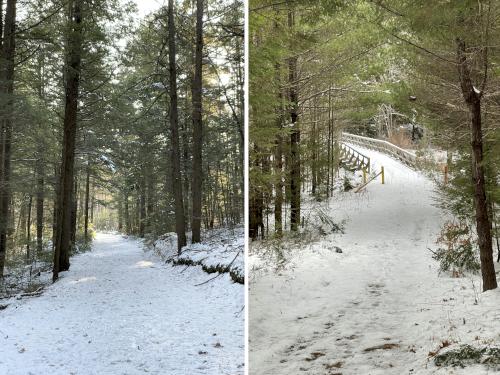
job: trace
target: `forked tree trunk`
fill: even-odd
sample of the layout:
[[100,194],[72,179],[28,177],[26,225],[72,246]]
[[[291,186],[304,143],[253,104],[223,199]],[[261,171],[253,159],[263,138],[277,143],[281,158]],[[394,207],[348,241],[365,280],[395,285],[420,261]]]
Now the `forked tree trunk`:
[[497,283],[494,265],[492,243],[491,225],[488,213],[488,206],[486,196],[486,191],[485,176],[483,164],[483,147],[481,113],[481,101],[483,93],[473,86],[470,71],[470,67],[466,57],[466,46],[463,40],[457,39],[457,63],[461,88],[464,99],[468,106],[470,115],[470,119],[472,168],[472,180],[474,188],[474,199],[476,223],[476,229],[480,254],[481,269],[483,284],[483,291],[497,288]]
[[185,223],[185,218],[183,201],[182,178],[180,168],[180,154],[179,137],[178,114],[177,78],[176,57],[176,43],[175,39],[176,35],[174,17],[174,0],[168,0],[168,33],[169,55],[169,87],[170,103],[169,118],[171,134],[171,150],[172,172],[172,183],[174,199],[176,228],[178,248],[178,254],[180,254],[182,249],[186,244]]
[[200,237],[202,213],[202,182],[203,178],[202,165],[202,149],[203,137],[202,114],[202,77],[203,31],[203,0],[197,0],[196,42],[195,51],[195,69],[192,89],[193,123],[193,157],[192,180],[192,216],[191,220],[192,238],[192,242],[197,243],[201,241]]
[[64,125],[63,145],[57,218],[57,231],[54,255],[53,281],[57,280],[60,271],[68,270],[70,265],[69,260],[71,245],[71,236],[73,201],[73,193],[75,146],[77,126],[77,119],[82,43],[82,0],[71,0],[69,4],[70,9],[69,30],[69,35],[67,45],[67,59],[65,76],[66,82]]

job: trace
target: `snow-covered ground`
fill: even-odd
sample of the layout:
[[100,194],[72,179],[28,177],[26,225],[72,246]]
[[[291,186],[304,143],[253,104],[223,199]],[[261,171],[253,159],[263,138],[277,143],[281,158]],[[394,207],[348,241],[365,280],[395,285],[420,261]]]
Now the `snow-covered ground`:
[[[395,374],[485,374],[495,372],[481,366],[463,368],[437,368],[428,354],[448,341],[451,349],[465,343],[479,346],[500,344],[500,289],[481,294],[480,277],[453,278],[438,274],[438,265],[432,258],[428,248],[435,248],[435,243],[443,218],[439,210],[433,206],[434,184],[419,173],[380,153],[352,146],[371,158],[375,171],[385,166],[386,184],[382,185],[379,178],[368,185],[366,191],[345,193],[323,203],[322,211],[328,211],[337,223],[346,219],[345,234],[332,234],[307,244],[295,246],[291,240],[282,248],[282,267],[277,269],[269,259],[269,246],[261,243],[253,244],[249,257],[250,277],[249,304],[249,371],[250,375],[279,374]],[[337,253],[335,246],[341,247],[343,253]]]
[[233,283],[226,274],[200,286],[196,286],[211,277],[197,267],[171,267],[151,252],[144,252],[141,242],[113,234],[98,234],[92,251],[72,258],[71,269],[56,283],[47,288],[42,296],[28,299],[1,301],[10,305],[0,312],[0,374],[18,375],[67,374],[97,375],[112,374],[173,374],[177,375],[206,374],[244,374],[244,290],[242,285]]

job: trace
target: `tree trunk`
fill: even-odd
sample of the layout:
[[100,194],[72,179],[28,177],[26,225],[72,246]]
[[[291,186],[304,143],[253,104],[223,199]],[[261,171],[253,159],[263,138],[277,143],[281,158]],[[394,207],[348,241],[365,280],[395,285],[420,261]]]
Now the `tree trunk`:
[[[45,186],[45,161],[44,157],[45,149],[43,140],[37,140],[37,158],[35,167],[36,183],[35,203],[36,213],[36,254],[41,253],[43,249],[44,210]],[[42,50],[38,55],[37,61],[38,85],[38,96],[41,101],[45,100],[44,64],[45,62],[44,53]],[[45,124],[42,120],[38,125],[40,133],[43,130]]]
[[174,200],[175,212],[176,230],[178,242],[178,254],[180,254],[182,249],[186,244],[185,223],[185,218],[183,202],[182,179],[180,168],[180,153],[179,138],[178,115],[177,76],[177,71],[175,58],[176,52],[175,30],[173,0],[168,0],[168,17],[169,33],[168,38],[169,42],[169,86],[170,104],[169,117],[171,133],[171,142],[172,180]]
[[84,242],[87,243],[89,242],[89,236],[88,232],[89,222],[89,212],[90,190],[90,154],[88,157],[86,169],[86,177],[85,196],[84,217]]
[[131,232],[131,227],[130,216],[129,205],[128,192],[126,192],[124,196],[124,210],[126,234],[130,234]]
[[39,253],[43,251],[43,230],[44,208],[44,162],[42,158],[42,152],[40,149],[37,161],[36,173],[37,177],[36,198],[36,232],[37,252]]
[[203,137],[202,114],[202,77],[203,31],[203,0],[197,0],[196,42],[195,57],[195,69],[192,89],[193,121],[193,157],[192,180],[192,219],[191,223],[192,235],[192,242],[197,243],[201,241],[200,236],[202,213],[202,182],[203,178],[202,165],[202,149]]
[[146,187],[145,178],[143,175],[141,178],[141,184],[139,193],[140,195],[139,203],[140,207],[139,208],[140,213],[139,222],[139,237],[144,238],[145,233],[146,211]]
[[123,213],[122,202],[121,195],[117,202],[118,204],[118,231],[121,232],[123,231]]
[[[190,146],[190,136],[191,124],[192,120],[186,116],[185,120],[182,122],[182,126],[180,136],[182,140],[182,160],[183,180],[183,194],[184,204],[185,222],[190,224],[191,220],[190,216],[191,210],[191,206],[189,201],[191,196],[190,189],[191,179],[191,175],[190,171],[191,167]],[[190,90],[189,86],[186,84],[185,91],[185,101],[186,111],[188,107],[189,109],[191,99]]]
[[29,263],[31,256],[31,223],[32,205],[33,197],[30,193],[28,203],[28,209],[27,211],[28,213],[26,225],[26,252],[27,260]]
[[135,206],[134,225],[134,234],[139,235],[140,235],[140,220],[141,216],[140,209],[141,204],[140,203],[140,192],[136,190],[137,194],[135,201]]
[[74,176],[74,159],[77,124],[78,98],[79,94],[80,72],[82,45],[82,15],[81,10],[82,0],[73,0],[69,2],[70,10],[70,28],[67,46],[66,83],[63,146],[59,196],[58,201],[57,224],[57,232],[54,256],[53,281],[57,280],[60,271],[68,270],[70,265],[69,261],[69,257],[71,245],[71,214],[73,206],[72,195]]
[[146,198],[147,202],[146,207],[146,224],[148,232],[154,233],[154,223],[155,203],[154,205],[155,199],[155,195],[153,179],[152,173],[148,173],[147,184]]
[[250,195],[249,206],[249,237],[253,240],[264,237],[263,211],[263,194],[259,191],[255,191]]
[[474,189],[474,199],[476,223],[476,228],[480,253],[481,270],[483,283],[483,291],[497,288],[497,281],[494,267],[492,243],[491,225],[488,213],[488,206],[486,196],[485,176],[483,164],[483,146],[482,133],[481,110],[481,103],[482,93],[474,87],[471,79],[470,70],[466,57],[466,46],[463,40],[457,39],[457,57],[459,76],[463,97],[468,106],[471,119],[471,134],[472,178]]
[[281,66],[278,62],[275,66],[276,74],[276,78],[278,89],[277,97],[278,99],[278,105],[276,109],[277,120],[276,124],[277,128],[277,132],[275,144],[274,166],[275,178],[275,187],[274,185],[275,192],[274,209],[275,233],[278,237],[282,236],[283,227],[282,222],[283,188],[283,179],[282,175],[283,171],[283,140],[282,131],[284,114],[283,99],[283,90],[281,87],[282,83],[281,78]]
[[312,186],[311,192],[314,196],[317,192],[318,178],[318,169],[317,171],[318,164],[317,155],[318,157],[317,150],[318,145],[317,138],[317,115],[315,106],[317,102],[313,101],[313,106],[314,106],[313,110],[312,119],[313,123],[312,124],[311,136],[312,140],[311,141],[311,164]]
[[330,189],[331,185],[330,178],[332,178],[332,184],[333,182],[333,176],[331,176],[332,166],[331,160],[332,152],[332,140],[333,136],[331,120],[331,90],[329,90],[328,95],[328,127],[327,150],[327,172],[326,193],[326,197],[329,198],[330,194]]
[[54,187],[53,206],[52,219],[52,249],[55,253],[55,247],[57,235],[57,224],[58,204],[58,200],[60,188],[59,186],[60,182],[60,172],[59,170],[56,166],[54,169],[54,178],[55,182]]
[[[297,58],[292,56],[289,60],[289,79],[290,87],[289,91],[291,127],[290,144],[290,208],[291,214],[290,219],[291,231],[297,231],[300,224],[300,219],[301,215],[300,208],[301,201],[300,203],[301,176],[300,153],[300,130],[297,123],[298,119],[298,96],[296,79],[297,81]],[[288,16],[288,27],[292,30],[295,24],[293,11],[289,9]]]
[[[0,223],[0,277],[3,277],[7,243],[8,228],[9,224],[8,221],[10,210],[10,188],[11,160],[13,101],[15,60],[15,39],[16,17],[16,0],[7,0],[6,7],[2,42],[0,48],[0,99],[4,108],[4,117],[0,119]],[[2,29],[0,29],[0,34],[2,34]]]
[[[70,239],[71,245],[70,243],[70,247],[76,243],[77,222],[78,214],[78,184],[76,179],[75,178],[74,188],[72,192],[71,199],[72,203],[71,216]],[[68,265],[69,263],[69,253],[68,255]]]
[[283,155],[282,144],[283,142],[281,134],[278,134],[276,142],[275,167],[276,180],[275,185],[275,206],[274,210],[275,220],[275,232],[278,237],[282,237],[282,216],[283,194],[282,170],[283,168],[282,153]]

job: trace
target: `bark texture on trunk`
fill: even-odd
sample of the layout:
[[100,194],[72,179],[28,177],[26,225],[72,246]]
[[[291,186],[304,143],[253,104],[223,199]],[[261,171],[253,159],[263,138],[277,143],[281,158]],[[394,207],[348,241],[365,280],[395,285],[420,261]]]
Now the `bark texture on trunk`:
[[131,224],[130,215],[129,202],[129,198],[128,191],[126,191],[124,195],[124,210],[125,228],[126,234],[131,234]]
[[202,214],[202,179],[203,181],[202,160],[203,129],[202,122],[202,77],[203,31],[203,0],[197,0],[196,42],[195,53],[195,69],[192,89],[193,121],[193,157],[192,180],[192,219],[191,223],[192,235],[192,242],[197,243],[201,241],[200,237]]
[[[290,116],[292,127],[290,138],[290,207],[291,215],[290,219],[291,231],[297,231],[300,225],[301,211],[301,192],[300,194],[301,185],[300,134],[300,130],[298,124],[298,106],[297,77],[297,57],[291,57],[288,62],[289,66],[289,80],[290,86],[289,90],[290,110]],[[295,24],[294,13],[290,10],[288,13],[288,27],[292,30]]]
[[26,257],[29,262],[31,258],[31,223],[32,209],[33,197],[30,193],[28,200],[27,216],[26,227]]
[[169,63],[169,85],[170,105],[169,116],[171,135],[171,151],[172,173],[172,185],[174,198],[176,230],[178,242],[178,252],[180,255],[182,248],[186,245],[185,222],[185,217],[183,201],[182,179],[180,167],[180,153],[179,136],[178,113],[177,76],[176,59],[175,61],[176,50],[174,12],[174,0],[168,0],[168,25]]
[[[3,277],[7,247],[7,238],[9,226],[10,203],[11,199],[10,194],[11,154],[12,142],[13,102],[15,58],[16,0],[7,0],[5,12],[5,21],[0,24],[0,35],[2,36],[0,48],[0,108],[3,108],[0,112],[0,277]],[[3,11],[3,1],[0,7],[0,11]]]
[[275,187],[275,206],[274,210],[275,220],[275,232],[278,237],[281,237],[283,232],[282,217],[283,193],[282,171],[283,167],[283,162],[282,158],[283,150],[283,141],[281,135],[278,135],[276,142],[275,163],[276,178]]
[[121,232],[123,231],[123,212],[122,199],[120,196],[118,203],[117,201],[118,207],[118,231]]
[[[71,196],[72,205],[71,214],[70,237],[70,249],[71,251],[71,246],[76,243],[76,234],[78,215],[78,183],[76,177],[73,189]],[[69,266],[69,257],[70,253],[68,253],[68,257],[67,261]]]
[[84,239],[85,243],[88,243],[90,239],[89,238],[88,227],[89,229],[89,213],[90,191],[90,155],[87,160],[86,173],[85,198],[84,215]]
[[264,235],[263,210],[263,195],[261,191],[256,191],[250,194],[249,207],[249,237],[253,240],[259,239],[259,238],[263,239]]
[[471,69],[466,57],[466,46],[463,40],[457,38],[457,63],[460,82],[463,97],[469,109],[470,117],[471,147],[472,171],[472,180],[474,188],[474,198],[476,225],[476,229],[480,254],[481,270],[483,283],[483,291],[497,288],[497,281],[494,266],[492,242],[491,225],[488,213],[488,205],[486,195],[486,191],[485,174],[483,164],[483,147],[481,113],[481,105],[482,93],[473,84],[471,77]]
[[37,160],[36,174],[37,178],[36,199],[36,240],[37,246],[36,248],[39,253],[43,250],[43,233],[44,205],[44,184],[45,180],[44,171],[44,161],[42,158],[42,154],[40,151]]
[[57,213],[57,230],[54,257],[53,281],[57,280],[59,272],[68,270],[70,265],[69,260],[71,245],[72,213],[74,209],[73,194],[75,147],[77,127],[78,102],[80,78],[80,71],[82,47],[82,0],[72,0],[69,4],[70,9],[69,34],[66,54],[67,58],[65,75],[66,83],[63,147]]
[[140,190],[139,193],[140,194],[139,201],[139,237],[144,238],[145,234],[146,212],[146,187],[145,178],[143,175],[141,178]]

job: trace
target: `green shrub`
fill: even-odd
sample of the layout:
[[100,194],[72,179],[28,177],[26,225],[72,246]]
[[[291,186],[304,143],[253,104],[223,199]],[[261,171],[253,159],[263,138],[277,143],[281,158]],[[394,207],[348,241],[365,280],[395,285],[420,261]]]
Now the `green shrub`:
[[440,270],[444,272],[450,272],[455,276],[459,276],[466,272],[470,272],[477,273],[480,269],[480,265],[472,236],[468,227],[464,223],[446,222],[443,227],[436,243],[441,246],[433,253],[433,259],[437,260],[440,264]]
[[482,364],[500,371],[500,348],[494,347],[490,347],[476,348],[469,345],[461,345],[459,348],[442,353],[437,355],[434,359],[436,366],[449,366],[465,368],[468,365]]

